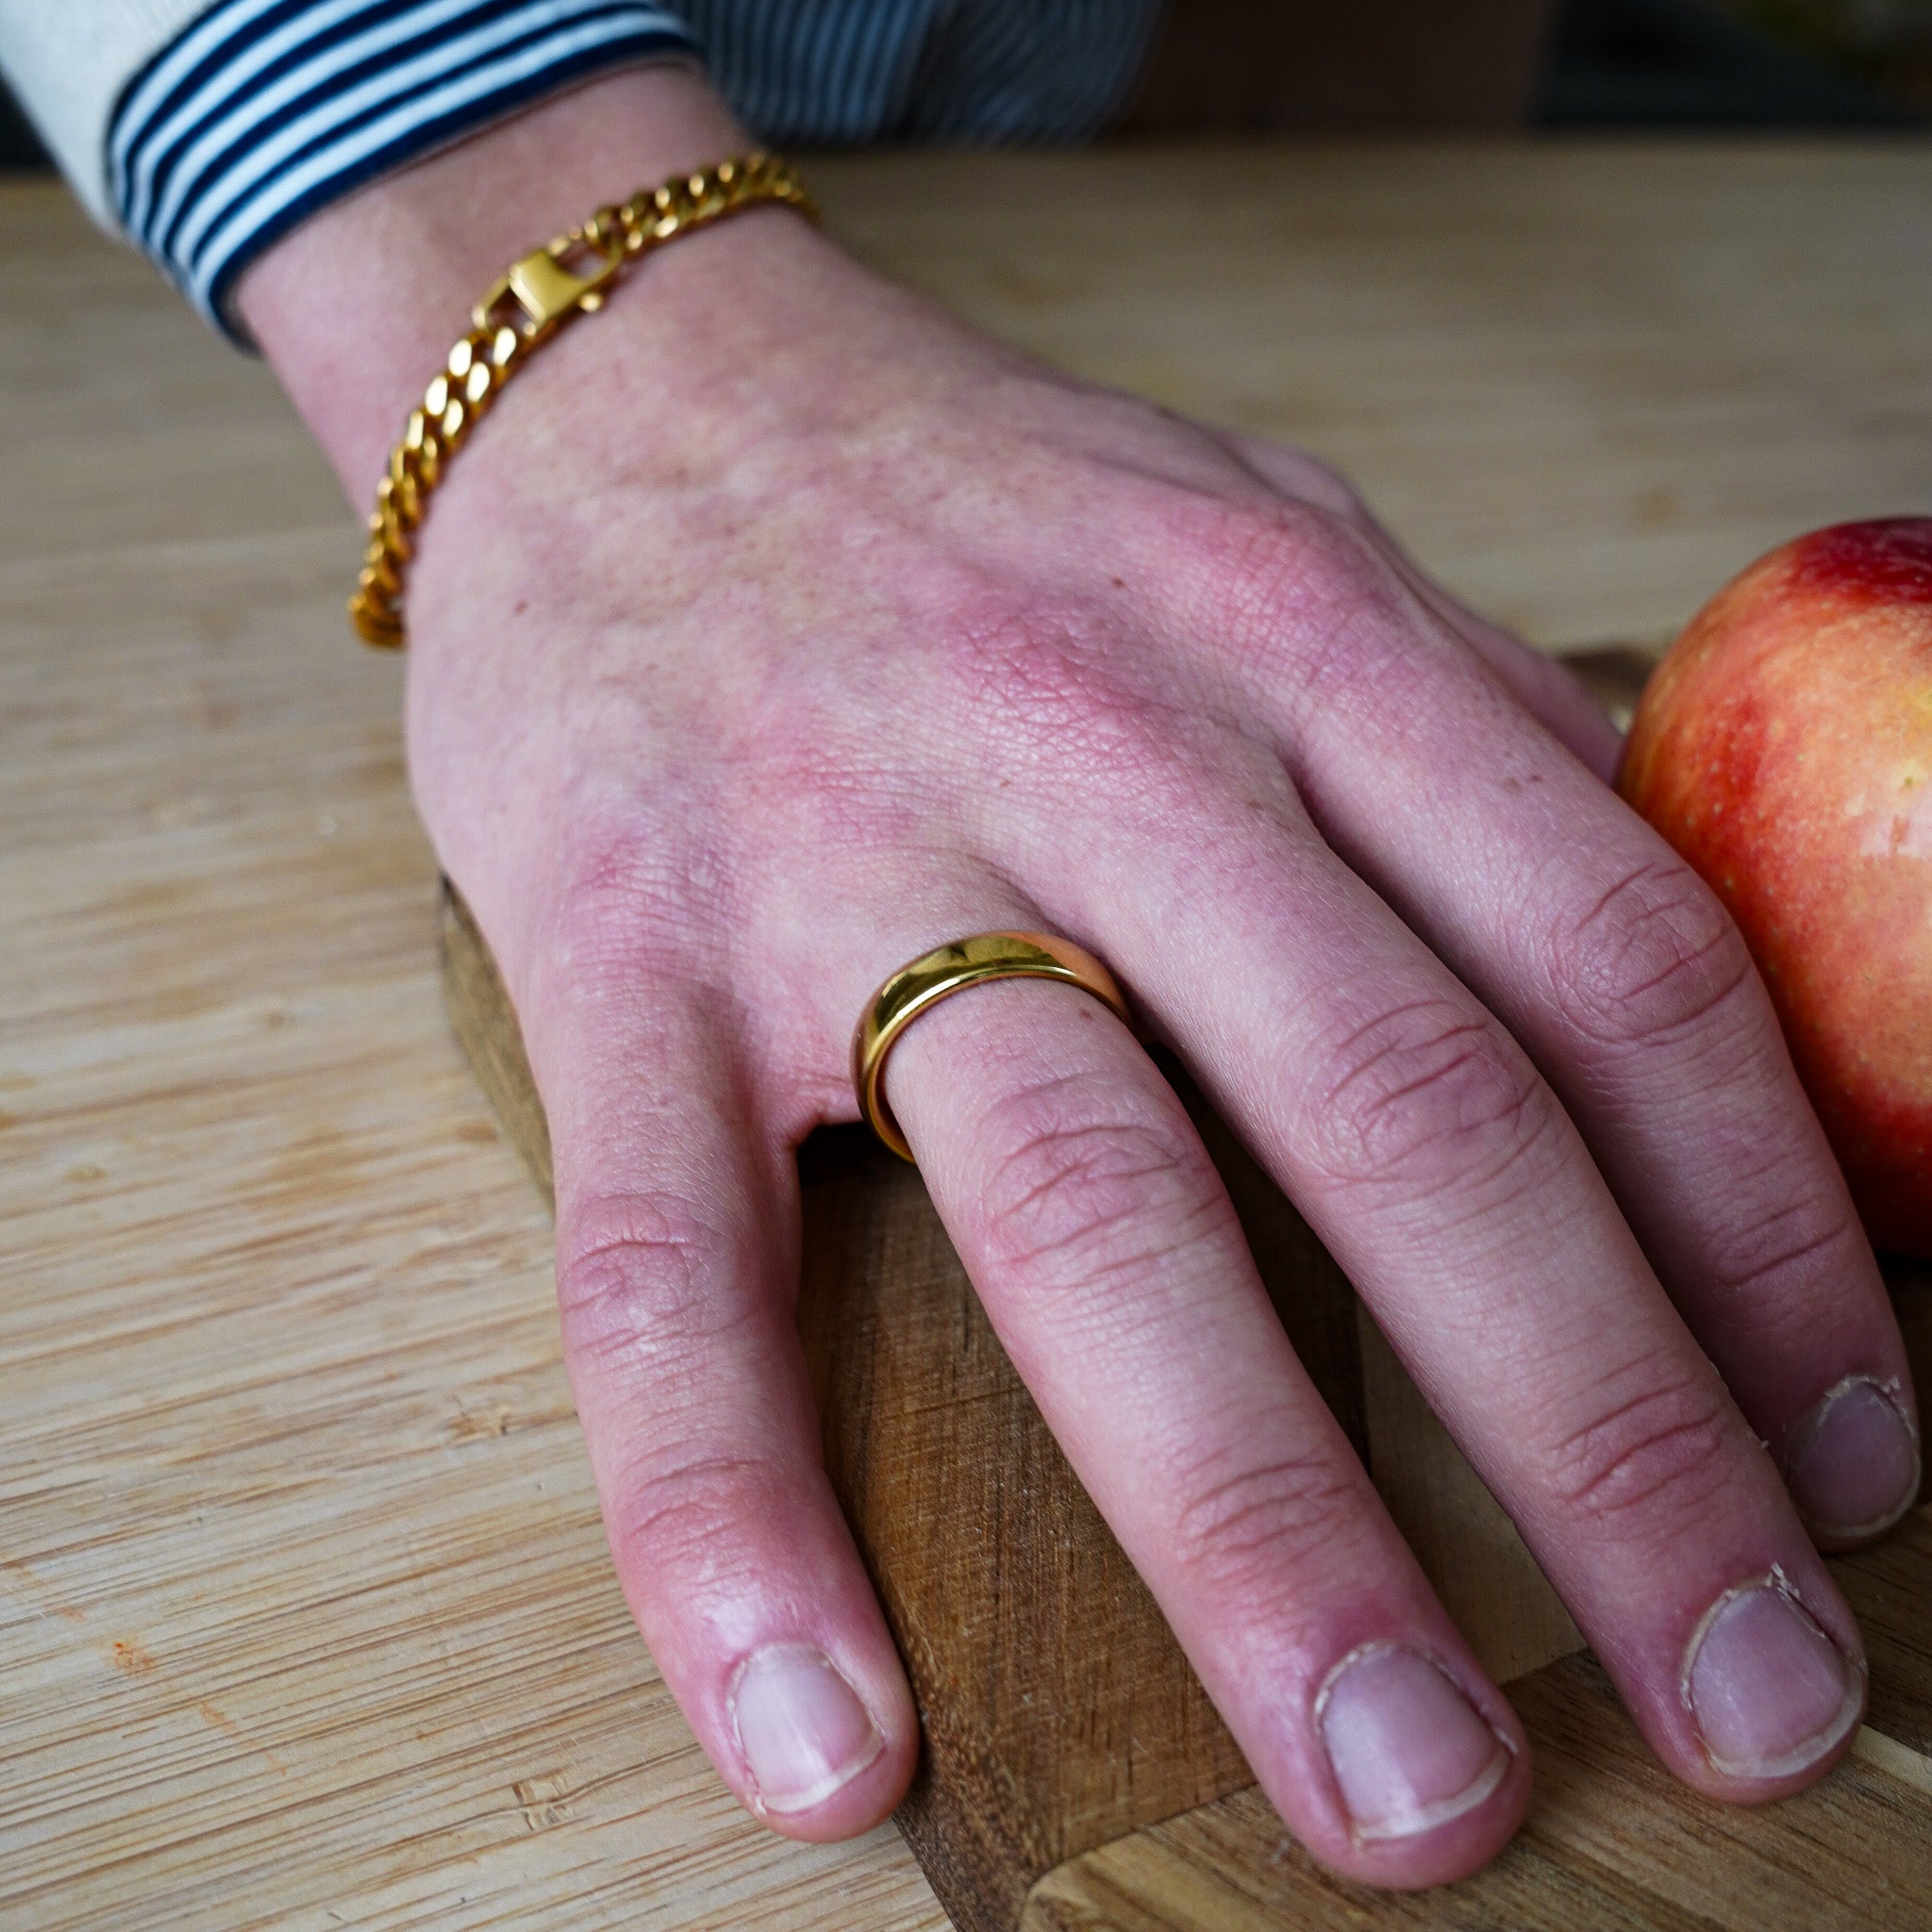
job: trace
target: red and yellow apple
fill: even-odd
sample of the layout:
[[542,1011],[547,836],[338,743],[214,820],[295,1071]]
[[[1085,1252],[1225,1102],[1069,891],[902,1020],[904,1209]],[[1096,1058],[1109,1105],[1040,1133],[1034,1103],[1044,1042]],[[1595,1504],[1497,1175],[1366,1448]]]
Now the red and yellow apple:
[[1619,789],[1715,890],[1739,925],[1769,988],[1798,1068],[1877,1246],[1932,1257],[1932,518],[1899,518],[1826,527],[1780,547],[1732,582],[1694,618],[1645,690],[1624,753]]

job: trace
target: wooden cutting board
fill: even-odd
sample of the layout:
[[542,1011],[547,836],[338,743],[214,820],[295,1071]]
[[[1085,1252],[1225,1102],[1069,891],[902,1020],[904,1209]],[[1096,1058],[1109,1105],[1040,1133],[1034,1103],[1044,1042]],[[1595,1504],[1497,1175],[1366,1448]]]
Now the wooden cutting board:
[[[1718,1807],[1680,1787],[1653,1759],[1513,1528],[1427,1409],[1335,1262],[1171,1059],[1165,1061],[1228,1186],[1276,1311],[1444,1599],[1491,1674],[1509,1685],[1538,1753],[1540,1803],[1517,1844],[1486,1873],[1422,1900],[1369,1892],[1324,1873],[1303,1855],[1266,1802],[1148,1593],[1068,1466],[993,1333],[917,1174],[858,1127],[821,1131],[803,1149],[803,1277],[798,1317],[820,1407],[826,1464],[905,1657],[923,1722],[922,1765],[896,1821],[959,1932],[1261,1932],[1261,1927],[1529,1924],[1552,1927],[1837,1924],[1867,1896],[1904,1926],[1932,1920],[1932,1516],[1919,1511],[1885,1547],[1835,1565],[1872,1648],[1873,1707],[1849,1766],[1803,1797],[1754,1812]],[[548,1132],[501,979],[466,906],[445,880],[439,917],[444,993],[457,1035],[510,1140],[548,1198]],[[1651,658],[1614,647],[1572,658],[1624,723]],[[1893,1274],[1923,1387],[1932,1388],[1932,1281]]]

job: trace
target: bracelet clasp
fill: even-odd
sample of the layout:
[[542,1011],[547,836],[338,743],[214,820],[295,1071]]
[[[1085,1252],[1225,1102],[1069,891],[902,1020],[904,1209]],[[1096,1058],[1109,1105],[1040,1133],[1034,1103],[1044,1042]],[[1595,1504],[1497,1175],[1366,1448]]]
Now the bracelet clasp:
[[409,418],[376,490],[358,582],[347,607],[355,629],[371,645],[399,650],[404,645],[403,586],[428,499],[475,425],[533,350],[577,314],[597,310],[627,263],[666,242],[758,204],[783,204],[816,221],[816,211],[801,181],[780,158],[759,151],[682,175],[593,212],[583,224],[514,262],[472,312],[473,328],[456,341]]
[[[604,290],[623,267],[627,250],[621,228],[600,242],[579,233],[559,237],[515,262],[477,306],[472,318],[478,328],[491,327],[511,319],[507,311],[512,303],[522,315],[518,332],[530,341],[545,336],[572,312],[591,311],[601,306]],[[575,258],[589,257],[589,268],[578,268]]]

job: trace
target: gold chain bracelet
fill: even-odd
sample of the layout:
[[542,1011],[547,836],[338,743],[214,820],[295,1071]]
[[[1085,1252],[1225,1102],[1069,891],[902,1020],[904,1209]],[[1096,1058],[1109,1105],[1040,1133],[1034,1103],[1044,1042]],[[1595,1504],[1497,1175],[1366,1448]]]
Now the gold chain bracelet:
[[401,607],[404,575],[429,496],[475,425],[529,354],[577,315],[597,310],[619,274],[638,258],[675,238],[761,202],[783,202],[816,221],[819,214],[801,180],[782,158],[759,151],[641,192],[621,206],[601,207],[587,222],[517,261],[472,312],[472,328],[457,341],[410,418],[377,490],[362,570],[348,609],[357,631],[371,645],[400,649],[406,641]]

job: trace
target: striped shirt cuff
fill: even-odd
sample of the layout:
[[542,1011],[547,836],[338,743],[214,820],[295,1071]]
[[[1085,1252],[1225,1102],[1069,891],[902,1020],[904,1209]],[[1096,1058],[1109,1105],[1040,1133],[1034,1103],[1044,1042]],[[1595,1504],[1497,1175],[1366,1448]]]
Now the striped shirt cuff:
[[243,269],[272,242],[318,209],[361,185],[595,71],[667,56],[695,57],[695,42],[680,17],[641,0],[221,0],[126,84],[107,132],[109,188],[125,228],[218,327],[240,339],[225,302]]

